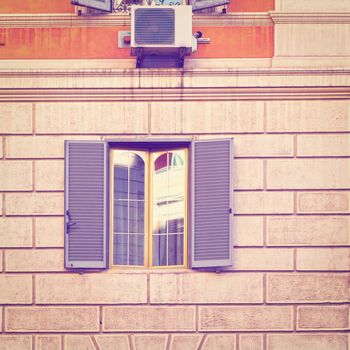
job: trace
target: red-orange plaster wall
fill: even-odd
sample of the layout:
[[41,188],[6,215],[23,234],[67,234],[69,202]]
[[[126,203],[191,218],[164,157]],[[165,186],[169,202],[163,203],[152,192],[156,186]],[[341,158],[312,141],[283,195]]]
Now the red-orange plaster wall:
[[23,13],[25,14],[30,13],[34,14],[39,13],[75,13],[75,7],[71,4],[70,0],[0,0],[0,14],[18,14]]
[[[129,49],[118,49],[118,31],[129,29],[125,27],[72,27],[70,28],[8,28],[2,30],[0,50],[0,58],[5,59],[96,59],[130,58]],[[210,44],[199,45],[198,52],[192,56],[196,58],[246,58],[273,57],[273,26],[249,27],[221,27],[209,27],[193,28],[193,32],[199,29],[211,40]]]
[[[275,0],[231,0],[231,2],[228,6],[228,12],[264,12],[273,11],[275,6]],[[297,0],[295,1],[299,1],[301,0]]]

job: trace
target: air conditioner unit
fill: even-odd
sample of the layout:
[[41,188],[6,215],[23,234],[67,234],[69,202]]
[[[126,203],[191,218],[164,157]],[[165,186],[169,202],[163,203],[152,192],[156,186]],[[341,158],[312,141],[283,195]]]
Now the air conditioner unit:
[[156,6],[136,6],[131,6],[131,55],[137,56],[142,55],[167,55],[176,54],[180,51],[182,55],[190,55],[192,50],[192,6],[185,5],[171,6],[164,5]]

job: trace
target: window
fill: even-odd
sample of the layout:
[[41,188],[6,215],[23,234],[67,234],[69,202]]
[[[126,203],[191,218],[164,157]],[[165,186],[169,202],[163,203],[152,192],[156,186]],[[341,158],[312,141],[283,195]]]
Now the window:
[[121,268],[126,266],[165,267],[217,268],[232,265],[232,177],[233,139],[186,141],[170,140],[65,141],[65,268],[89,268],[104,269],[113,266]]
[[111,161],[110,173],[112,193],[111,198],[111,235],[110,239],[112,243],[112,265],[161,267],[162,266],[186,266],[187,218],[187,148],[156,151],[146,151],[123,149],[112,149],[110,153]]

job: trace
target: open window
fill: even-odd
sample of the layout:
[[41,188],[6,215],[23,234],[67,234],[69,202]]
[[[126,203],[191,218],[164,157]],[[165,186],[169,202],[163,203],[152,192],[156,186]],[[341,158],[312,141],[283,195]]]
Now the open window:
[[218,268],[232,265],[232,198],[233,192],[232,183],[233,139],[190,141],[86,141],[66,141],[65,214],[65,267],[70,268],[100,268],[133,266],[154,268],[167,267]]

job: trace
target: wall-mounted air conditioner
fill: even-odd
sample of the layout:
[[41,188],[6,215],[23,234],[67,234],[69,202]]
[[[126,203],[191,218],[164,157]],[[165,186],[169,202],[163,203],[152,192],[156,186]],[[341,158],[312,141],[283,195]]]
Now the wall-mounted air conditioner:
[[131,6],[131,55],[137,56],[148,55],[152,55],[157,56],[181,53],[181,55],[190,55],[192,50],[192,7],[187,5],[171,6],[162,5],[164,6]]

